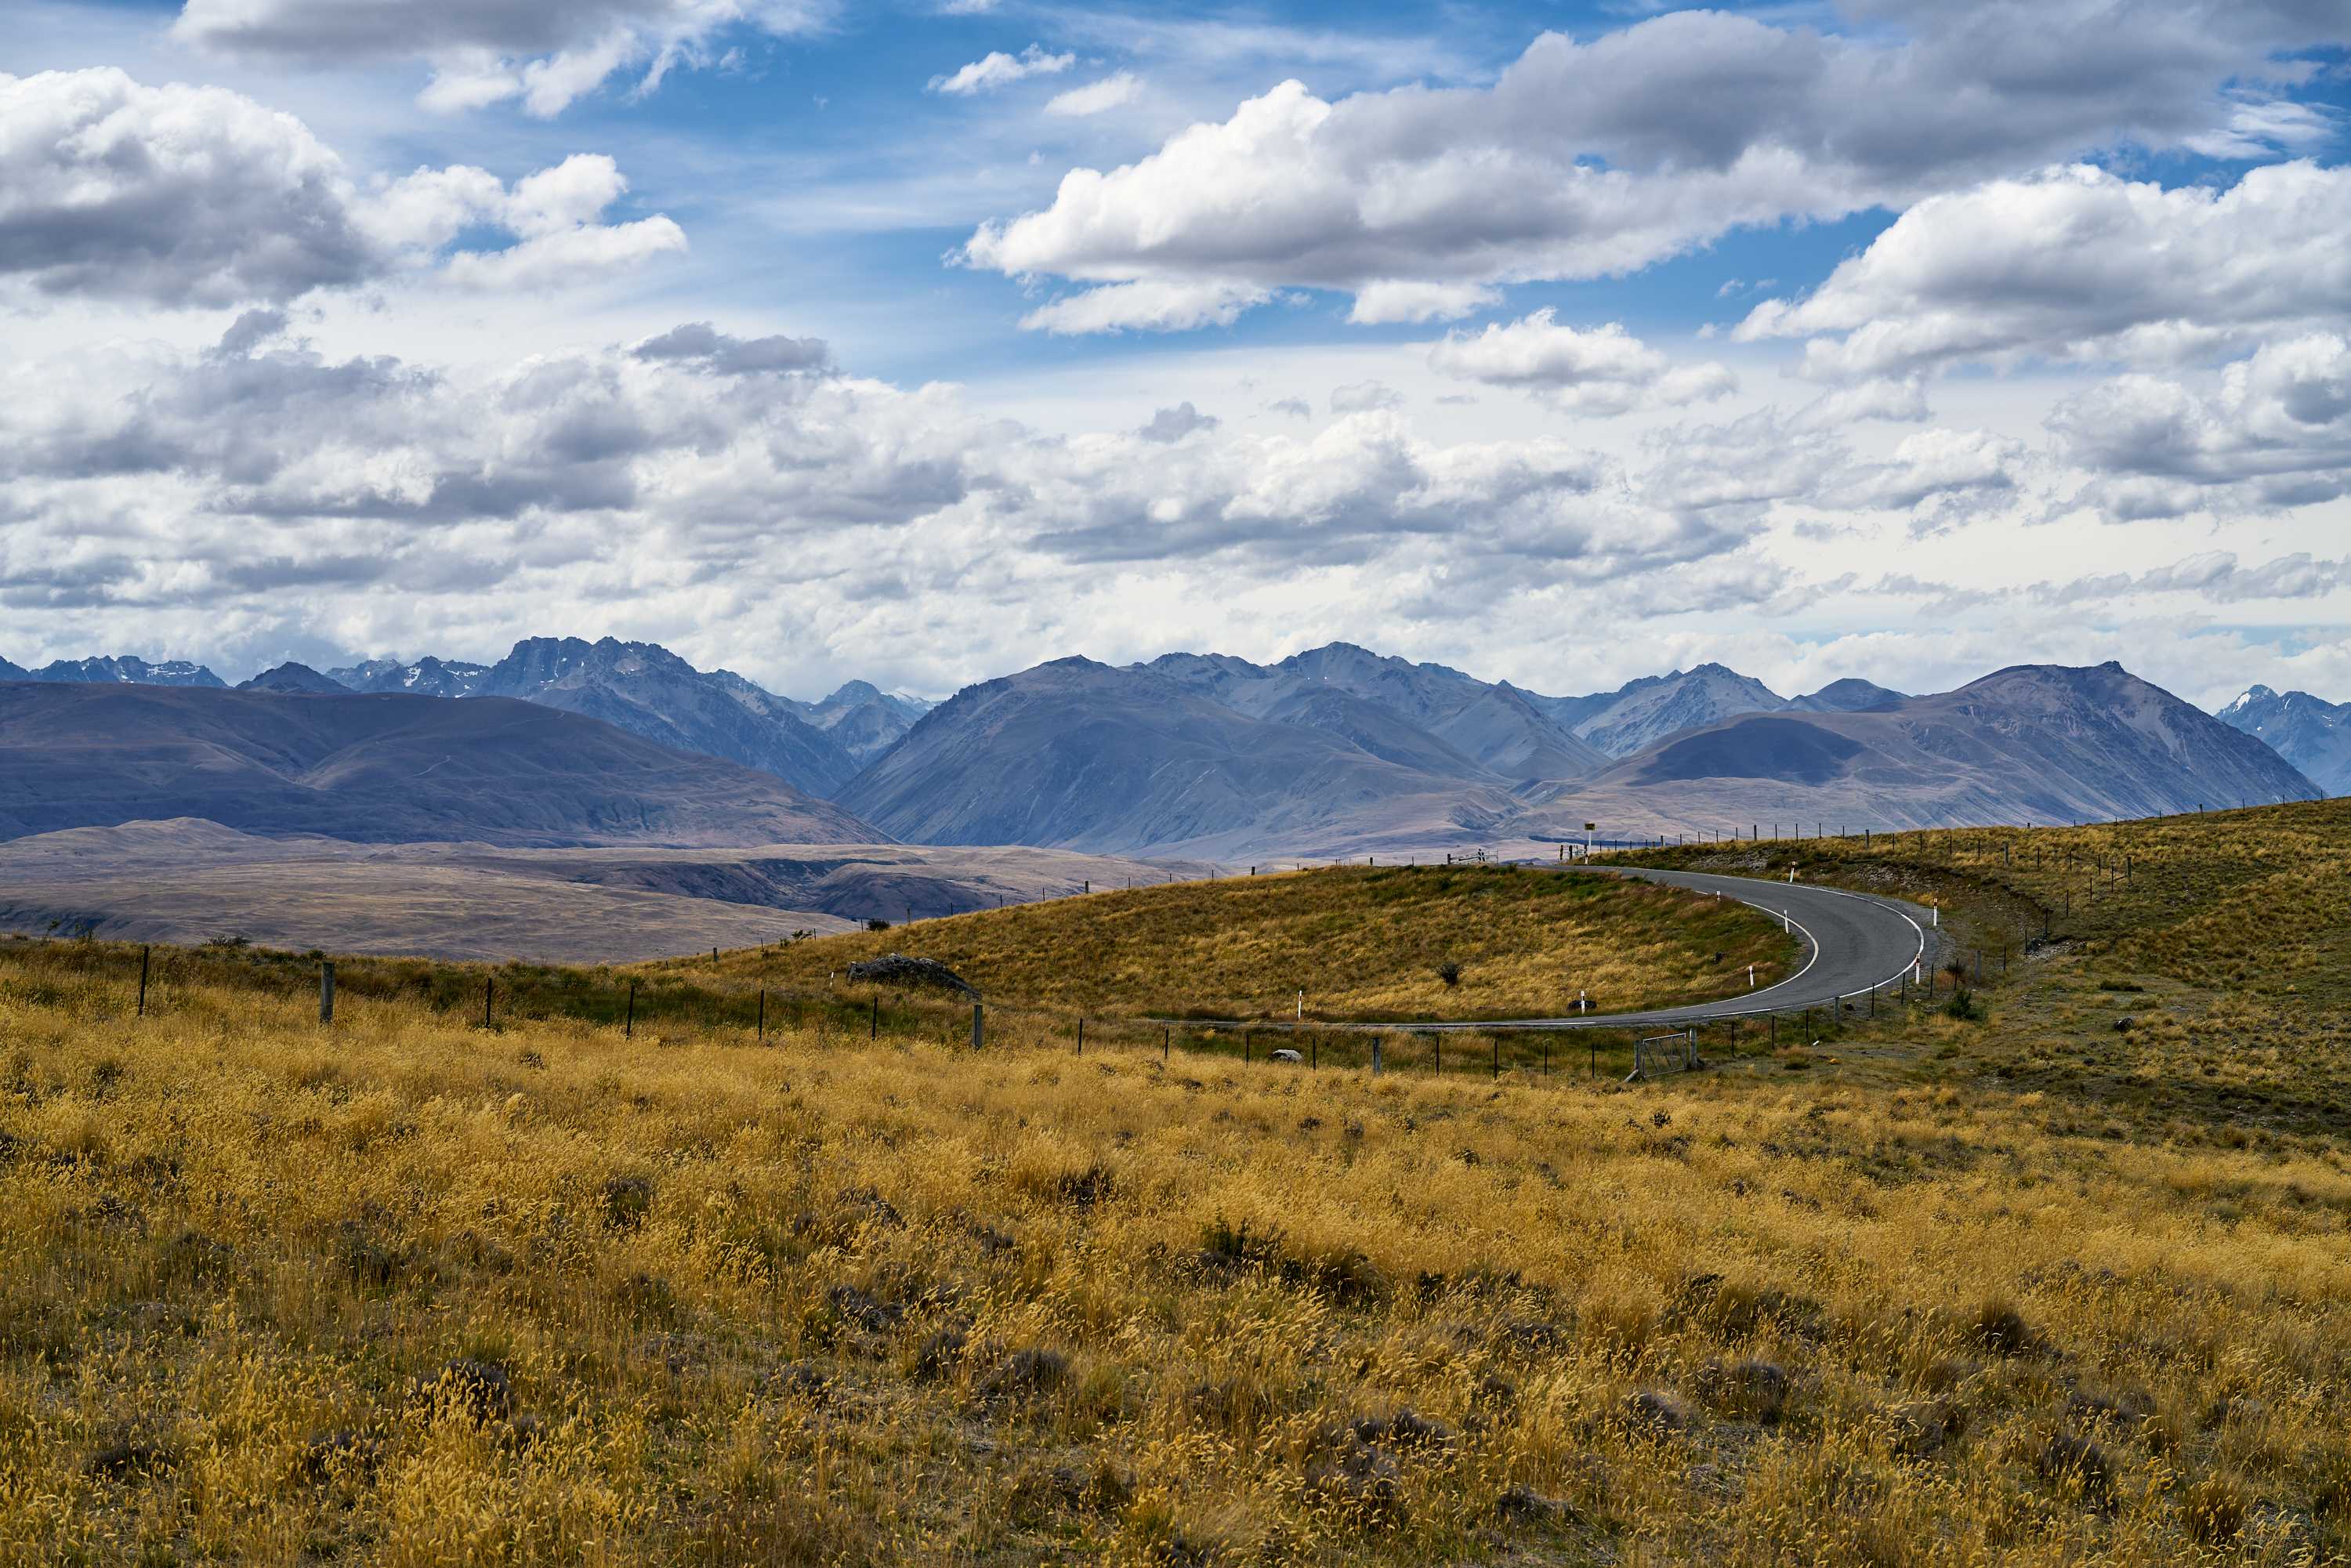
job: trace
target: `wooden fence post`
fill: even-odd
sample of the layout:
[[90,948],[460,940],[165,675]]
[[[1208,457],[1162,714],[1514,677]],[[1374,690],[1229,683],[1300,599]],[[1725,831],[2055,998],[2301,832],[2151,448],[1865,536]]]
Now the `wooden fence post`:
[[633,1017],[638,982],[633,977],[630,982],[624,1024],[624,1038],[633,1038]]
[[971,1049],[977,1052],[984,1047],[983,1003],[975,1000],[973,1007],[971,1039]]
[[763,987],[758,993],[758,1018],[757,1030],[758,1040],[764,1044],[766,1007],[765,1002],[765,990]]
[[148,989],[151,947],[142,945],[137,1008],[137,1015],[143,1018]]
[[335,994],[335,972],[332,961],[322,961],[320,966],[319,1018],[320,1024],[329,1024],[332,1022]]
[[486,977],[484,1027],[488,1029],[493,1027],[492,1007],[493,1003],[495,981],[493,977]]

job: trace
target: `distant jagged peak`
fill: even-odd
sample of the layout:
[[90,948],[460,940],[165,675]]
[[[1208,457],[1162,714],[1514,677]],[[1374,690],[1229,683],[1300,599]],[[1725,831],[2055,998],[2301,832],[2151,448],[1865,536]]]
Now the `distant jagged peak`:
[[33,681],[64,684],[129,684],[224,689],[227,685],[207,667],[188,660],[172,660],[152,664],[137,655],[102,655],[75,660],[57,660],[27,675]]

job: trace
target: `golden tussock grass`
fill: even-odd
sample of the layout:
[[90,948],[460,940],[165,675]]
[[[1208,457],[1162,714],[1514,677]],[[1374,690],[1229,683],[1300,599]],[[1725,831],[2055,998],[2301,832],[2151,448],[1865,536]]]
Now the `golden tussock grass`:
[[[1855,1022],[1800,1075],[1771,1055],[1633,1089],[1563,1079],[1372,1077],[1120,1048],[1076,1059],[1049,1020],[1011,1020],[978,1055],[937,1041],[664,1026],[664,1043],[578,1019],[480,1029],[398,986],[356,991],[327,1030],[263,966],[190,967],[136,1019],[120,973],[63,945],[0,948],[0,1562],[1299,1563],[1715,1562],[1729,1564],[2322,1563],[2351,1545],[2351,1464],[2341,1412],[2351,1369],[2351,1168],[2324,1110],[2278,1098],[2292,1064],[2186,1055],[2214,1020],[2295,1000],[2119,974],[2122,926],[2023,959],[1980,1023],[1925,1013]],[[2186,1046],[2114,1028],[2107,996],[2178,1020]],[[2128,1082],[2182,1077],[2198,1100],[2125,1093]]]
[[[1497,866],[1344,867],[1113,891],[732,955],[719,966],[721,975],[820,991],[856,962],[896,951],[945,962],[995,1002],[1071,1011],[1183,1018],[1291,1018],[1301,989],[1308,1019],[1415,1017],[1468,1019],[1561,1015],[1585,992],[1595,1009],[1628,1010],[1707,998],[1745,988],[1750,963],[1761,987],[1784,975],[1792,949],[1777,925],[1742,904],[1616,878]],[[1450,985],[1440,971],[1450,963],[1458,972]]]

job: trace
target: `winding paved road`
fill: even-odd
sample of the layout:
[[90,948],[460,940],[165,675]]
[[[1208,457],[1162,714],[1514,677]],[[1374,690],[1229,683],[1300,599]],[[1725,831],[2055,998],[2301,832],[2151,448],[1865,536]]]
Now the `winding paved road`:
[[[1588,866],[1575,869],[1638,878],[1740,900],[1789,922],[1804,941],[1798,972],[1770,987],[1709,1001],[1642,1011],[1511,1019],[1415,1020],[1312,1025],[1316,1028],[1410,1031],[1667,1027],[1823,1006],[1896,981],[1934,953],[1932,915],[1928,908],[1902,901],[1799,883],[1644,868]],[[1291,1027],[1281,1023],[1228,1020],[1234,1025],[1259,1029]]]

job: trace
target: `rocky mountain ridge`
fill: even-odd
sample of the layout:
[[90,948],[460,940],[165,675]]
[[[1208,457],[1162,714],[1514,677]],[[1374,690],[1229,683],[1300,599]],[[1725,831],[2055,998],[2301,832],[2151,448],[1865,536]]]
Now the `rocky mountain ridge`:
[[2351,792],[2351,703],[2333,704],[2300,690],[2279,693],[2258,684],[2219,710],[2216,716],[2221,723],[2258,737],[2332,795]]

